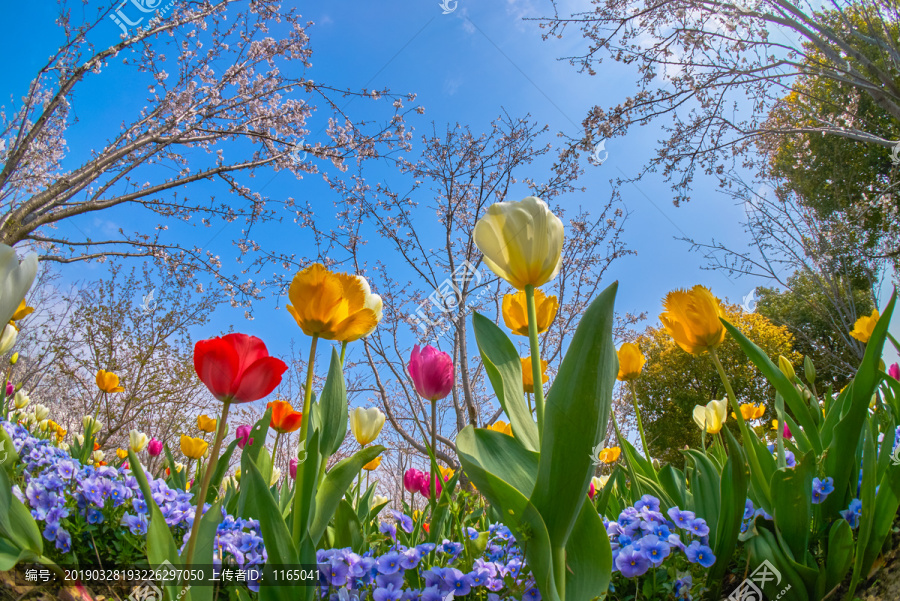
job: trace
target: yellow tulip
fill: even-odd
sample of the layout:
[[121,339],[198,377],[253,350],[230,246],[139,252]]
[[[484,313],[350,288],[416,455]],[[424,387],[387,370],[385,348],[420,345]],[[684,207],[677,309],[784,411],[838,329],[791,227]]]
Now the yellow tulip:
[[617,446],[614,447],[605,448],[601,451],[598,457],[602,462],[609,464],[613,463],[618,460],[621,453],[621,449]]
[[27,305],[24,298],[20,303],[18,307],[12,317],[11,316],[12,321],[18,321],[22,319],[28,315],[34,312],[34,308]]
[[790,380],[796,379],[796,373],[793,366],[790,361],[785,357],[783,355],[779,355],[778,360],[779,368],[786,377]]
[[619,368],[617,379],[621,381],[633,380],[639,376],[646,361],[646,359],[636,344],[630,343],[624,343],[617,352]]
[[441,479],[445,482],[452,478],[456,471],[451,468],[445,467],[439,465],[438,468],[441,474]]
[[241,480],[241,468],[239,467],[235,470],[234,477],[235,481],[239,483]]
[[476,223],[473,236],[476,245],[483,254],[485,264],[497,275],[519,290],[524,290],[527,285],[539,287],[555,278],[560,270],[564,230],[562,221],[552,213],[546,203],[535,197],[528,197],[518,202],[499,202],[490,206],[485,216]]
[[[523,387],[525,392],[530,393],[534,393],[533,372],[531,358],[530,356],[526,358],[520,358],[523,377]],[[541,360],[542,383],[548,382],[549,378],[545,373],[548,363],[546,360]]]
[[[756,419],[759,416],[764,412],[764,407],[761,406],[759,407],[751,403],[740,404],[740,409],[742,417],[746,420]],[[736,418],[734,413],[731,414]],[[763,409],[760,413],[759,409]]]
[[495,423],[486,427],[487,429],[502,433],[511,436],[513,436],[511,425],[501,420],[497,420]]
[[707,433],[715,434],[720,432],[727,418],[727,399],[721,400],[712,400],[706,405],[696,405],[693,411],[693,418],[695,422],[701,429],[705,429]]
[[116,454],[119,459],[123,459],[127,458],[128,454],[127,450],[120,448],[116,449]]
[[103,370],[99,370],[96,375],[96,384],[100,390],[106,393],[124,392],[124,388],[119,385],[119,377],[114,373]]
[[868,342],[874,330],[874,328],[880,316],[878,310],[876,309],[868,316],[862,316],[855,322],[854,327],[850,334],[854,338],[864,343]]
[[197,423],[198,429],[204,432],[210,433],[216,431],[217,423],[217,419],[211,418],[204,414],[197,417]]
[[725,338],[726,330],[718,317],[725,317],[720,301],[705,286],[696,285],[690,291],[676,290],[668,293],[663,301],[665,312],[660,315],[660,319],[669,335],[673,338],[677,345],[687,352],[696,355],[702,354],[721,345]]
[[206,452],[208,445],[206,441],[200,438],[194,438],[183,434],[180,438],[180,447],[183,454],[187,457],[193,459],[200,459]]
[[761,405],[756,406],[755,410],[753,414],[753,419],[758,419],[762,417],[764,415],[765,411],[765,407],[763,404],[759,404]]
[[379,456],[364,465],[362,469],[369,471],[373,471],[379,467],[382,460],[382,456]]
[[317,335],[326,339],[347,342],[361,338],[369,333],[377,326],[380,313],[380,296],[377,304],[372,297],[377,296],[368,294],[359,277],[341,273],[333,273],[317,262],[297,273],[290,286],[288,293],[291,304],[287,305],[287,309],[305,334],[310,336]]
[[600,475],[602,476],[592,478],[592,482],[594,485],[597,492],[601,491],[607,483],[610,477],[609,475]]
[[377,408],[371,408],[365,409],[357,407],[350,411],[350,419],[349,417],[351,431],[359,444],[362,446],[369,444],[377,438],[385,422],[385,415]]
[[[505,325],[515,334],[523,336],[529,336],[529,329],[526,297],[523,290],[514,294],[507,294],[503,296],[502,313]],[[536,289],[534,293],[537,318],[537,324],[538,334],[546,331],[552,323],[558,311],[558,300],[556,296],[546,296],[540,289]]]

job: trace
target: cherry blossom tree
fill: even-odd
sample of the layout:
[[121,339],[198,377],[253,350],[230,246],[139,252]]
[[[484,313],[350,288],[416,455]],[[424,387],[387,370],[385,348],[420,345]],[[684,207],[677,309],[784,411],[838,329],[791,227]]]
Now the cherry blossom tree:
[[[273,257],[256,253],[260,248],[251,236],[255,226],[293,214],[294,198],[274,199],[249,180],[262,173],[287,171],[297,178],[319,174],[329,182],[349,167],[370,158],[384,157],[406,147],[411,134],[403,122],[411,96],[402,97],[374,89],[344,90],[308,77],[311,53],[306,24],[295,8],[287,9],[275,0],[231,0],[169,3],[147,0],[97,8],[59,0],[57,24],[64,42],[38,71],[28,87],[0,115],[0,243],[38,247],[42,260],[63,263],[119,257],[153,257],[167,266],[171,275],[184,282],[199,273],[208,273],[231,294],[232,302],[246,305],[269,287],[279,286],[277,278],[258,281],[243,276],[261,271]],[[131,102],[120,107],[126,117],[106,138],[103,131],[79,133],[77,146],[70,147],[69,134],[85,104],[88,88],[121,89],[124,81],[136,90]],[[210,250],[165,233],[170,224],[183,223],[212,227],[215,222],[241,225],[233,232],[240,268],[231,270]],[[109,210],[129,206],[145,224],[132,233],[120,228],[116,236],[89,235],[58,225],[76,216]],[[354,97],[390,102],[381,122],[354,118],[345,109]],[[324,132],[311,144],[303,141],[315,127]]]
[[[355,386],[356,397],[383,409],[396,439],[389,442],[406,455],[413,449],[426,457],[425,439],[431,439],[429,410],[416,393],[406,368],[413,343],[430,344],[452,355],[457,383],[450,395],[438,404],[437,457],[448,466],[456,465],[454,434],[469,424],[482,427],[493,423],[501,414],[485,375],[470,326],[474,310],[503,325],[501,306],[503,295],[513,291],[482,264],[482,257],[471,237],[475,225],[492,203],[534,194],[548,202],[567,227],[560,276],[544,290],[559,297],[560,310],[552,327],[542,335],[542,354],[550,363],[551,377],[562,358],[564,348],[589,301],[607,284],[602,277],[613,261],[630,253],[621,237],[626,214],[613,200],[596,202],[589,207],[568,206],[565,197],[579,191],[575,183],[582,170],[573,158],[550,168],[552,147],[544,141],[548,129],[531,121],[503,114],[481,135],[458,123],[440,131],[436,125],[421,141],[421,150],[416,159],[402,158],[398,163],[403,176],[375,183],[361,171],[342,190],[336,228],[317,234],[332,256],[346,255],[345,269],[365,274],[384,303],[384,317],[375,332],[363,340],[362,349],[351,346],[346,363],[349,372],[365,374]],[[528,355],[525,338],[520,340],[521,354]]]

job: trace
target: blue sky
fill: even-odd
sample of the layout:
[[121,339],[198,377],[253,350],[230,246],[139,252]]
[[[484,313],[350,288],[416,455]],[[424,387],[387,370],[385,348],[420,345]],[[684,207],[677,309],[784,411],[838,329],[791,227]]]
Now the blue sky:
[[[419,134],[429,131],[432,120],[441,132],[447,123],[467,124],[476,132],[485,131],[503,108],[515,117],[530,113],[534,120],[549,125],[551,134],[577,135],[582,118],[592,105],[610,106],[622,101],[634,85],[635,71],[630,67],[607,62],[596,77],[582,74],[558,57],[577,53],[585,44],[573,31],[562,40],[542,41],[538,25],[521,17],[551,14],[551,3],[541,0],[507,0],[492,3],[448,2],[453,11],[443,15],[439,1],[386,3],[349,1],[298,4],[305,18],[316,23],[308,29],[313,53],[308,78],[350,88],[388,88],[397,93],[415,92],[426,114],[409,120]],[[714,237],[740,248],[747,240],[739,224],[743,210],[715,189],[714,181],[697,177],[692,203],[675,209],[667,183],[651,175],[635,186],[624,186],[622,195],[629,214],[624,239],[637,254],[616,261],[606,277],[620,280],[618,310],[647,313],[654,324],[667,290],[705,283],[720,297],[737,303],[762,281],[747,278],[730,279],[722,272],[701,270],[706,261],[676,238],[687,237],[706,242]],[[10,96],[20,97],[39,64],[51,53],[60,37],[53,23],[52,2],[4,6],[6,28],[0,44],[7,61],[0,101],[7,106]],[[89,80],[76,102],[80,123],[72,131],[68,142],[73,153],[91,142],[98,147],[97,131],[115,132],[122,120],[138,110],[144,83],[138,76],[113,69]],[[586,173],[578,182],[587,190],[558,200],[569,207],[602,206],[610,195],[610,179],[632,176],[655,152],[661,124],[633,129],[628,136],[607,142],[608,159],[599,167],[585,163]],[[298,342],[302,337],[285,310],[269,311],[277,302],[270,298],[256,305],[257,320],[247,323],[242,310],[222,309],[216,325],[262,336],[274,354],[287,354],[285,331],[294,332]],[[314,200],[326,215],[333,215],[333,192],[311,177],[298,182],[289,172],[269,173],[248,181],[275,195]],[[92,233],[140,226],[134,215],[124,209],[81,218],[74,225]],[[237,228],[201,230],[198,238],[226,260],[233,254],[230,242],[239,232]],[[283,234],[274,225],[265,238],[303,254],[310,251],[307,239]],[[92,278],[106,271],[99,265],[66,266],[66,279]],[[390,108],[355,100],[349,108],[370,115]],[[190,189],[191,195],[209,195],[205,182]],[[585,6],[587,2],[564,2],[564,10]],[[108,35],[112,43],[118,30],[110,21]],[[529,195],[523,185],[513,199]],[[198,339],[218,332],[197,332]]]

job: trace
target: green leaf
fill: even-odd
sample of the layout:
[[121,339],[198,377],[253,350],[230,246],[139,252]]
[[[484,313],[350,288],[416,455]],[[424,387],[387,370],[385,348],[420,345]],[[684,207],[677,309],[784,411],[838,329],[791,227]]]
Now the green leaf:
[[[498,512],[502,522],[510,528],[517,540],[525,543],[525,553],[538,587],[546,601],[561,601],[553,577],[553,560],[548,532],[541,516],[531,502],[515,487],[484,467],[487,463],[496,467],[497,463],[481,445],[488,439],[484,434],[491,433],[501,436],[507,435],[490,431],[478,430],[469,425],[459,433],[456,440],[458,456],[465,472],[481,493]],[[520,458],[531,457],[534,461],[534,454],[523,448],[524,453]],[[529,472],[528,466],[519,466],[515,471],[519,473]],[[536,469],[536,460],[532,469]]]
[[537,451],[539,447],[537,426],[525,401],[520,357],[513,343],[497,324],[476,312],[473,312],[473,329],[484,367],[500,405],[510,420],[515,437],[530,451]]
[[566,546],[566,576],[565,599],[570,600],[581,600],[588,601],[597,597],[599,592],[608,591],[612,567],[612,553],[607,533],[602,520],[591,504],[586,502],[582,507],[574,528]]
[[870,427],[866,427],[864,432],[863,469],[862,483],[860,489],[860,499],[862,505],[857,536],[857,550],[850,587],[847,597],[851,598],[859,582],[865,580],[867,575],[864,570],[865,552],[870,540],[874,525],[877,508],[875,501],[876,495],[876,475],[874,434]]
[[715,557],[723,559],[716,561],[710,569],[707,576],[707,585],[712,592],[710,598],[718,598],[722,582],[734,552],[740,533],[749,481],[747,464],[742,448],[728,429],[724,427],[723,431],[729,451],[729,455],[721,475],[719,495],[720,500],[718,520],[713,550]]
[[18,549],[31,552],[39,556],[43,554],[43,540],[37,524],[27,507],[13,495],[11,482],[5,470],[0,470],[0,534],[11,541]]
[[848,506],[856,491],[855,484],[858,478],[858,465],[855,454],[847,451],[857,448],[868,412],[871,397],[880,378],[879,363],[887,330],[896,300],[895,291],[877,323],[867,344],[863,360],[855,376],[842,396],[844,401],[838,422],[834,427],[833,437],[825,455],[825,473],[833,477],[835,490],[821,505],[826,515],[834,515]]
[[364,541],[360,522],[352,506],[345,500],[341,500],[336,511],[334,516],[335,532],[334,548],[343,548],[350,547],[353,551],[358,553],[362,551]]
[[168,444],[163,447],[169,464],[170,474],[167,480],[167,484],[182,491],[186,489],[186,469],[182,469],[181,471],[176,471],[174,458]]
[[752,573],[762,565],[763,561],[768,561],[778,572],[780,578],[767,580],[759,583],[766,599],[778,599],[782,592],[790,586],[789,596],[780,598],[795,601],[809,601],[805,582],[784,553],[772,532],[764,527],[757,526],[758,521],[751,525],[753,535],[746,542],[745,546],[749,554],[749,564],[748,571]]
[[[215,550],[215,539],[218,526],[222,521],[221,509],[223,500],[219,499],[202,516],[194,551],[194,565],[211,565]],[[213,598],[214,587],[208,586],[200,586],[191,588],[191,601],[207,601]],[[187,546],[185,546],[183,553],[187,553]],[[186,559],[182,553],[181,560]]]
[[19,461],[19,457],[14,444],[9,434],[4,427],[0,427],[0,453],[4,457],[0,462],[0,466],[12,477],[16,465]]
[[430,530],[428,538],[429,542],[433,542],[438,543],[444,539],[444,535],[449,526],[450,521],[450,508],[452,500],[452,494],[455,488],[460,474],[455,474],[450,479],[442,485],[442,490],[434,509],[430,525]]
[[[296,506],[292,498],[290,517],[292,533],[300,532],[299,539],[291,538],[301,545],[300,551],[301,560],[304,559],[302,544],[304,540],[309,538],[310,524],[316,512],[316,493],[319,481],[319,471],[323,460],[318,451],[320,447],[318,443],[319,429],[311,428],[308,432],[306,449],[308,449],[306,460],[298,464],[295,485],[295,497],[300,494],[301,506],[301,512],[296,512]],[[300,520],[296,528],[294,520]]]
[[[259,520],[260,530],[268,556],[268,564],[274,566],[299,564],[300,560],[297,549],[292,540],[291,534],[269,490],[268,484],[254,462],[250,460],[247,464],[247,472],[242,474],[241,486],[247,488],[246,503],[247,511]],[[266,591],[266,598],[287,601],[296,598],[290,587],[264,586],[259,590],[263,599],[262,591]]]
[[564,547],[587,495],[593,468],[593,449],[605,434],[618,367],[618,360],[612,338],[617,283],[613,283],[592,302],[583,315],[548,393],[545,409],[537,481],[541,483],[532,493],[531,501],[543,517],[555,549]]
[[28,557],[32,553],[20,549],[10,541],[0,537],[0,571],[10,571],[19,561]]
[[735,326],[722,319],[723,324],[747,356],[774,387],[788,405],[797,420],[803,427],[802,431],[793,432],[794,436],[808,440],[808,442],[818,455],[822,454],[823,448],[814,419],[809,408],[793,384],[769,358],[763,350],[745,336]]
[[212,503],[218,495],[225,473],[229,466],[232,454],[237,446],[238,440],[234,439],[227,447],[217,461],[215,470],[212,475],[208,492],[206,502]]
[[709,538],[711,542],[711,547],[715,545],[720,509],[720,498],[719,493],[721,485],[720,475],[712,461],[701,452],[694,449],[688,449],[681,452],[692,459],[695,470],[694,475],[690,482],[690,488],[694,502],[693,511],[705,520],[710,529]]
[[352,456],[337,463],[326,475],[315,496],[315,513],[309,527],[309,535],[312,542],[317,546],[328,524],[338,507],[348,488],[359,473],[363,465],[379,456],[386,448],[380,445],[375,445],[362,449]]
[[[146,538],[147,544],[147,559],[149,564],[155,568],[162,565],[166,562],[171,563],[175,569],[181,566],[178,548],[161,512],[153,498],[148,480],[135,453],[129,448],[128,453],[129,463],[132,473],[137,481],[149,512],[149,520]],[[180,589],[177,582],[172,582],[164,587],[172,599],[176,598]]]
[[829,592],[841,584],[853,563],[854,545],[852,530],[848,522],[844,519],[838,519],[832,525],[829,531],[826,563],[825,568],[826,577],[825,592]]
[[672,500],[674,504],[681,508],[687,508],[687,488],[685,476],[681,470],[670,464],[668,464],[659,471],[658,476],[660,484]]
[[804,561],[808,547],[810,528],[812,517],[811,490],[813,476],[815,469],[815,454],[811,452],[803,456],[797,463],[796,468],[782,468],[776,471],[772,478],[771,487],[774,505],[773,515],[777,529],[785,541],[790,557],[799,563]]
[[346,388],[341,363],[337,350],[333,347],[329,369],[318,404],[318,417],[321,423],[320,452],[323,457],[332,455],[338,450],[346,435],[348,426],[348,406]]

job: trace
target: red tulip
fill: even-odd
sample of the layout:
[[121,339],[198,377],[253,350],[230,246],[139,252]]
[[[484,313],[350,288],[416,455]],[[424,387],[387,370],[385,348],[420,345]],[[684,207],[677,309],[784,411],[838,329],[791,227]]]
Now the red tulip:
[[150,456],[155,457],[160,455],[163,450],[163,446],[162,442],[154,438],[148,443],[148,452]]
[[238,445],[242,450],[248,443],[253,444],[253,439],[248,437],[252,428],[248,425],[242,425],[237,427],[236,432],[236,436],[238,441]]
[[195,344],[194,359],[195,371],[200,379],[217,399],[226,403],[243,403],[256,401],[270,394],[280,384],[282,375],[288,366],[278,358],[270,357],[263,341],[256,337],[238,333],[234,333],[225,336],[199,341]]
[[408,369],[416,390],[419,395],[426,399],[433,401],[446,397],[452,389],[454,384],[454,371],[452,359],[447,353],[439,351],[429,345],[420,351],[419,345],[415,345],[411,354]]

